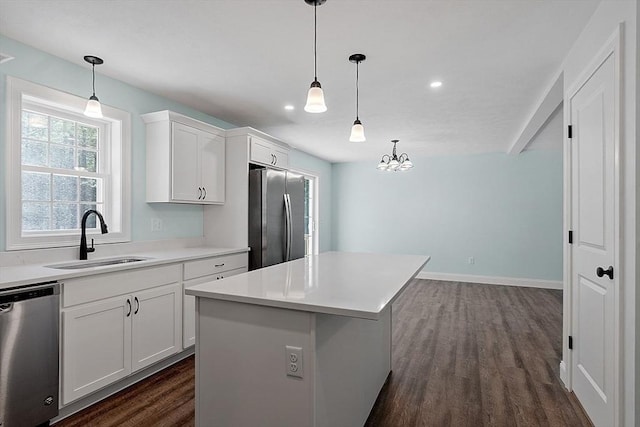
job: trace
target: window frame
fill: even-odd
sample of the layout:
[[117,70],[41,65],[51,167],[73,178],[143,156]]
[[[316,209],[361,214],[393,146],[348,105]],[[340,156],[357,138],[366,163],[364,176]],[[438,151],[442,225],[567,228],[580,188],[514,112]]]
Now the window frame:
[[50,110],[46,114],[71,118],[91,124],[99,124],[104,130],[104,155],[108,157],[98,160],[109,169],[108,174],[109,178],[102,184],[106,186],[104,205],[109,210],[102,212],[110,230],[108,234],[101,235],[98,229],[87,229],[87,236],[96,239],[97,243],[116,243],[131,241],[131,118],[130,113],[102,104],[104,119],[84,118],[83,112],[86,105],[86,99],[81,97],[12,77],[7,75],[7,131],[5,148],[6,170],[5,182],[6,240],[6,250],[17,250],[75,246],[79,244],[80,230],[69,230],[34,232],[22,233],[22,164],[21,160],[22,136],[22,109],[35,105],[43,110]]

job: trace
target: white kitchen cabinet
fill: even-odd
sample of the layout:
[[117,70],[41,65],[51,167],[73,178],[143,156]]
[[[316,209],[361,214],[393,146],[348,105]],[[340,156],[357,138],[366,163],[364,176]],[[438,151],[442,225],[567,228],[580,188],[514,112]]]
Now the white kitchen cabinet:
[[132,367],[133,372],[141,369],[180,351],[181,347],[181,331],[182,327],[181,306],[182,300],[181,296],[182,288],[180,284],[173,284],[138,293],[133,295],[132,331],[131,335]]
[[128,296],[120,296],[80,306],[62,312],[63,331],[62,336],[62,403],[66,404],[127,376],[131,373],[131,316],[126,314],[130,311],[130,300]]
[[162,202],[208,204],[223,204],[225,200],[225,139],[223,130],[203,122],[169,111],[162,111],[141,115],[146,124],[146,144],[147,156],[146,165],[147,179],[146,196],[147,202]]
[[[243,252],[242,254],[231,255],[187,262],[184,266],[184,288],[207,282],[221,279],[246,272],[248,269],[248,263],[247,254]],[[195,297],[187,295],[183,295],[183,347],[186,348],[195,344]]]
[[[225,247],[248,247],[249,185],[249,172],[250,164],[254,163],[273,168],[280,168],[287,169],[289,165],[289,146],[270,135],[249,127],[226,130],[226,141],[225,152],[227,169],[226,176],[227,193],[224,205],[212,205],[204,207],[204,234],[208,244]],[[271,150],[276,150],[277,165],[271,165]],[[263,147],[269,147],[269,151],[263,151]]]
[[67,404],[104,387],[181,350],[182,306],[181,264],[91,276],[86,278],[70,279],[63,284],[61,361],[62,403]]
[[251,135],[250,137],[250,161],[253,163],[258,163],[274,167],[285,169],[289,167],[289,150],[281,145],[275,144],[255,136]]

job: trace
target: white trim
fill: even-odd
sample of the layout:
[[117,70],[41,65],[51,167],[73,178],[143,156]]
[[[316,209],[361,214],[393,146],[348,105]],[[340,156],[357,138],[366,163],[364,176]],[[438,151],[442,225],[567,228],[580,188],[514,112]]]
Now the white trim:
[[[5,165],[6,223],[6,250],[14,250],[74,246],[78,244],[80,233],[26,237],[22,235],[21,224],[20,183],[21,177],[20,144],[14,143],[21,140],[21,119],[23,98],[33,98],[50,107],[82,115],[87,99],[13,77],[7,76]],[[105,118],[90,120],[103,123],[120,143],[108,147],[112,158],[119,158],[121,162],[111,162],[111,173],[114,184],[111,188],[112,199],[119,201],[119,212],[104,212],[108,224],[113,231],[106,235],[87,233],[87,235],[96,239],[96,244],[127,242],[131,240],[131,118],[129,113],[106,105],[101,105]]]
[[319,189],[320,185],[320,176],[315,172],[297,168],[289,168],[291,172],[297,173],[309,178],[314,181],[312,198],[313,202],[313,213],[312,217],[314,218],[313,231],[313,254],[315,255],[319,254],[319,241],[320,233],[319,228],[320,220],[319,197],[320,193]]
[[[615,68],[614,109],[614,218],[615,222],[614,237],[614,271],[618,272],[615,284],[612,288],[614,293],[614,323],[614,382],[612,398],[614,402],[614,427],[620,426],[623,418],[623,386],[624,380],[621,376],[622,355],[621,328],[624,317],[620,288],[624,283],[621,279],[620,258],[622,247],[622,216],[620,205],[623,195],[620,183],[620,141],[621,119],[623,106],[621,92],[622,70],[621,66],[623,23],[619,24],[602,47],[565,92],[565,128],[571,124],[571,100],[582,87],[608,58],[613,55]],[[563,250],[564,261],[563,328],[563,358],[561,363],[565,364],[566,374],[565,386],[572,391],[572,352],[568,350],[568,336],[572,334],[573,299],[571,279],[572,275],[572,247],[566,239],[569,230],[573,229],[571,208],[572,194],[571,176],[572,172],[571,155],[571,141],[564,132],[564,220],[565,244]]]
[[566,365],[564,361],[561,361],[559,365],[559,371],[560,379],[566,387],[568,379],[567,377],[568,373]]
[[446,273],[442,273],[422,271],[416,275],[416,279],[425,279],[473,283],[524,287],[528,287],[563,290],[562,281],[535,279],[492,276],[473,275]]
[[561,70],[553,80],[553,82],[542,98],[517,139],[508,150],[508,154],[513,155],[520,154],[530,143],[549,120],[557,109],[563,102],[564,76]]

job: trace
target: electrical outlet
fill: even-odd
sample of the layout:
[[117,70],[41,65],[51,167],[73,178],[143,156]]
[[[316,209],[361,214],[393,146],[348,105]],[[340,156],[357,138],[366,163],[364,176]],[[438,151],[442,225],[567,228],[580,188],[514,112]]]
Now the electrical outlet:
[[475,264],[475,258],[473,257],[469,257],[468,260],[468,264],[472,265]]
[[151,231],[153,232],[157,232],[162,231],[163,225],[162,219],[158,218],[151,218]]
[[290,346],[285,346],[286,366],[286,375],[294,377],[303,378],[303,365],[302,348]]

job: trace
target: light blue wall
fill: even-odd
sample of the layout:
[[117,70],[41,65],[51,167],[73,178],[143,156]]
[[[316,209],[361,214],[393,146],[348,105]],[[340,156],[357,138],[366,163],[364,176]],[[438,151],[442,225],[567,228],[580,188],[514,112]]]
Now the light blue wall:
[[[145,199],[145,127],[139,115],[150,112],[169,109],[225,129],[237,127],[183,105],[100,74],[98,66],[96,81],[97,94],[102,103],[129,112],[132,118],[132,241],[198,237],[203,236],[203,206],[172,204],[146,204]],[[91,83],[91,70],[89,66],[79,66],[0,35],[0,51],[15,57],[12,61],[0,65],[0,122],[3,130],[6,122],[6,76],[12,76],[83,97],[90,95]],[[293,149],[290,160],[291,167],[312,173],[320,177],[320,251],[331,249],[331,163]],[[3,190],[0,194],[0,251],[5,249],[5,211],[4,173],[0,173],[0,185]],[[0,131],[0,164],[4,165],[6,133]],[[150,218],[162,219],[163,231],[151,232]]]
[[[374,162],[333,164],[333,245],[336,250],[393,253],[426,254],[432,257],[424,271],[444,273],[557,280],[562,279],[562,153],[558,151],[527,151],[520,155],[491,154],[413,159],[415,166],[410,172],[379,172]],[[468,264],[468,257],[475,257],[475,265]]]
[[331,237],[332,221],[332,203],[331,199],[332,183],[332,165],[326,161],[301,151],[296,150],[292,150],[290,154],[290,168],[303,172],[307,172],[318,177],[319,203],[319,218],[317,223],[319,235],[319,251],[323,252],[331,250],[332,246]]

